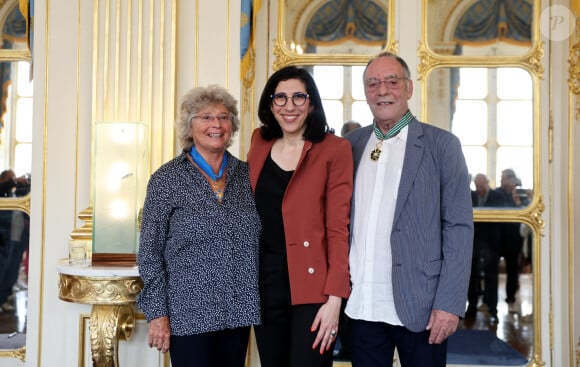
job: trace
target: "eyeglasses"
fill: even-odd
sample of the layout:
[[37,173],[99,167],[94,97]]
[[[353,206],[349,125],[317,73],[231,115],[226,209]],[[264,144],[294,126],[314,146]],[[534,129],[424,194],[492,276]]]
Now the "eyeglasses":
[[[299,93],[295,93],[290,97],[292,101],[295,106],[301,106],[305,104],[307,99],[310,98],[308,94],[297,92]],[[287,102],[289,97],[284,93],[279,93],[271,95],[274,104],[280,107],[281,107],[285,106]]]
[[216,118],[219,122],[224,123],[230,121],[231,121],[231,115],[229,114],[221,114],[214,116],[215,115],[211,115],[207,114],[209,115],[196,115],[191,118],[200,120],[205,123],[207,123],[212,122]]
[[365,83],[365,87],[367,91],[374,92],[379,90],[381,84],[384,83],[387,89],[392,90],[397,90],[401,88],[403,84],[409,78],[403,77],[388,77],[388,78],[381,80],[374,78],[368,79]]

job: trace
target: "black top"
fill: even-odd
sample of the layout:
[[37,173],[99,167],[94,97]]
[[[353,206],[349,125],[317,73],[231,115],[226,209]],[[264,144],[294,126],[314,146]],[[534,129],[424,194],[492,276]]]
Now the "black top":
[[256,207],[261,219],[262,226],[262,230],[260,242],[260,250],[262,254],[270,254],[285,255],[286,251],[285,246],[285,240],[284,225],[282,215],[282,203],[286,189],[294,171],[286,171],[282,169],[272,160],[271,155],[268,155],[257,182],[255,192],[255,197]]

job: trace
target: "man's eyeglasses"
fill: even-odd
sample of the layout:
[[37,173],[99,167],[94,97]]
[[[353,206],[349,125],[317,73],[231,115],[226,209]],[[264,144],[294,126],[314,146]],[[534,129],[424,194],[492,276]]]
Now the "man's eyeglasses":
[[224,123],[230,121],[231,121],[231,115],[229,114],[223,114],[215,115],[217,116],[206,114],[208,115],[196,115],[192,117],[192,119],[196,119],[206,123],[212,122],[216,118],[219,122]]
[[288,96],[284,93],[279,93],[271,95],[272,100],[274,104],[280,107],[281,107],[285,106],[288,100],[288,98],[291,98],[294,105],[297,106],[301,106],[305,104],[307,99],[310,98],[308,94],[297,92],[299,93],[295,93],[290,97]]
[[384,83],[387,89],[392,90],[397,90],[401,88],[403,84],[409,78],[403,77],[396,77],[392,76],[382,80],[374,78],[368,79],[365,83],[365,87],[368,91],[373,92],[378,91],[382,83]]

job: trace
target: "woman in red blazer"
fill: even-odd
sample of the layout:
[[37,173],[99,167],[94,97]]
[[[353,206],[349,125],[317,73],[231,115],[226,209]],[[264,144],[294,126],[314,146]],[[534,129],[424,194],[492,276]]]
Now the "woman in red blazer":
[[262,233],[260,241],[260,291],[262,311],[262,325],[256,327],[255,331],[262,367],[315,367],[332,365],[332,349],[338,330],[338,322],[342,299],[348,297],[350,292],[348,262],[349,216],[353,182],[353,163],[350,143],[330,133],[318,90],[312,77],[306,70],[291,66],[275,72],[267,82],[260,100],[258,114],[263,125],[254,131],[248,156],[251,183],[255,194],[256,205],[262,221]]

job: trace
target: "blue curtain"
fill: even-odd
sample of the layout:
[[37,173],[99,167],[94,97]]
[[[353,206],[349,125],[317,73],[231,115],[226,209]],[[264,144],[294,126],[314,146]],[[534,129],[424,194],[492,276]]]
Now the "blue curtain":
[[244,80],[248,74],[249,71],[252,66],[252,58],[253,50],[252,50],[254,38],[255,16],[261,6],[261,0],[241,0],[241,11],[240,34],[240,43],[241,73],[241,79]]
[[241,23],[240,27],[241,47],[240,51],[241,53],[240,58],[243,59],[247,52],[250,45],[250,40],[252,21],[252,6],[253,8],[252,0],[241,0]]
[[463,15],[460,19],[456,28],[454,36],[457,42],[465,45],[494,43],[498,40],[519,44],[530,44],[531,40],[531,27],[533,12],[533,8],[531,4],[524,0],[480,0],[473,4]]
[[307,27],[305,39],[307,43],[307,47],[321,45],[327,46],[344,42],[349,39],[359,43],[374,45],[385,45],[387,36],[387,15],[385,9],[383,9],[374,2],[369,0],[332,0],[327,2],[314,14]]

